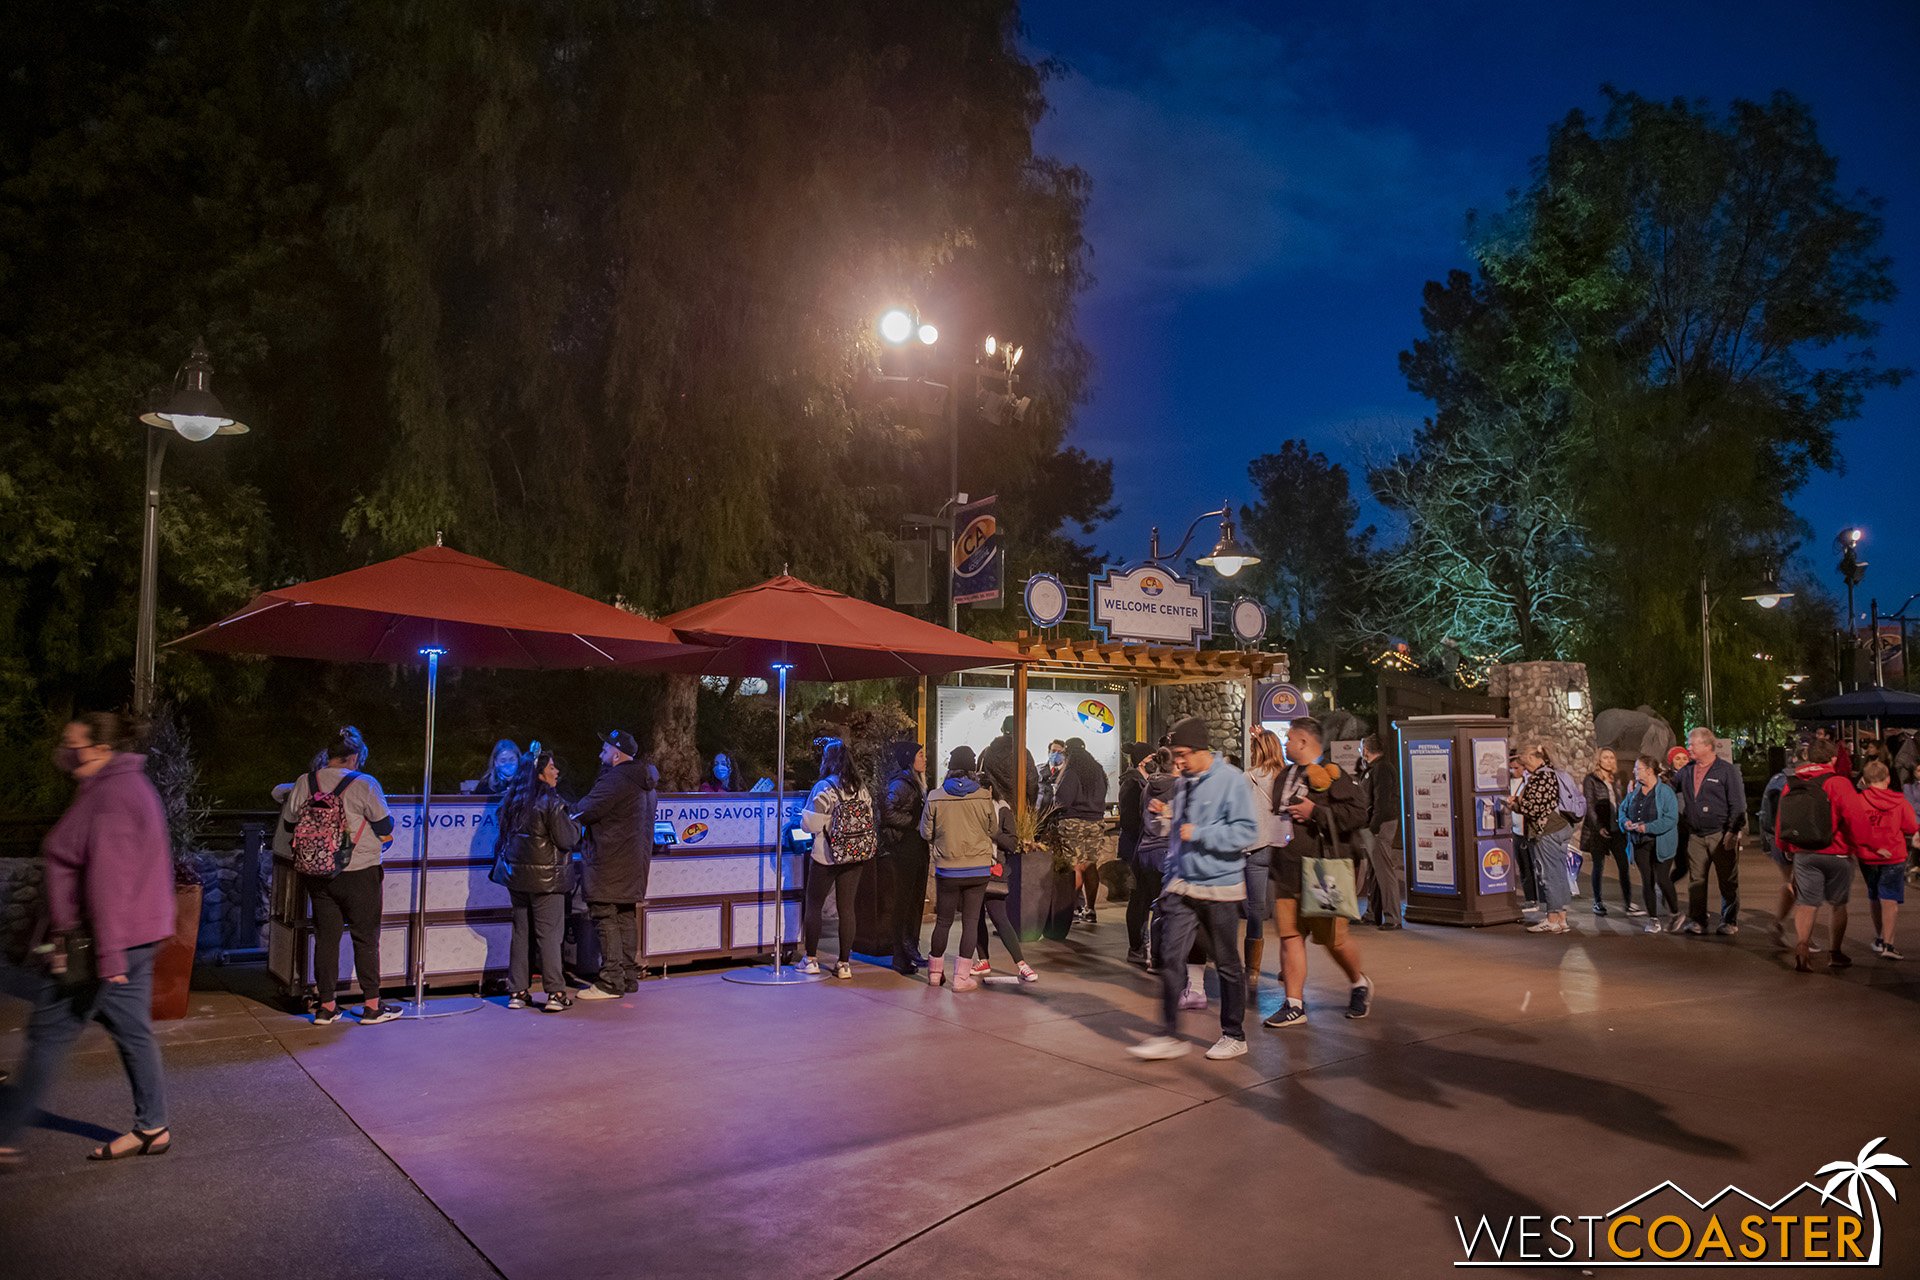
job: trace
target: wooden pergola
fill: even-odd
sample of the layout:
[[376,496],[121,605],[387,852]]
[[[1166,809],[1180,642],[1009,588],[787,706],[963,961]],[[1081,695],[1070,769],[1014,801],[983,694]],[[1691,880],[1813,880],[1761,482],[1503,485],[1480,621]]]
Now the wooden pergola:
[[[1289,674],[1289,659],[1285,653],[1253,650],[1208,650],[1085,639],[1052,638],[1020,632],[1015,639],[992,642],[1023,662],[1011,662],[1016,746],[1025,744],[1027,698],[1030,676],[1126,681],[1135,687],[1133,741],[1145,740],[1147,729],[1146,700],[1141,694],[1149,687],[1205,683],[1234,682],[1244,684],[1248,711],[1243,720],[1242,759],[1248,757],[1255,681],[1276,677],[1285,680]],[[1015,786],[1015,817],[1024,818],[1027,803],[1024,786]],[[920,701],[921,739],[925,741],[925,718],[929,692],[923,680]]]

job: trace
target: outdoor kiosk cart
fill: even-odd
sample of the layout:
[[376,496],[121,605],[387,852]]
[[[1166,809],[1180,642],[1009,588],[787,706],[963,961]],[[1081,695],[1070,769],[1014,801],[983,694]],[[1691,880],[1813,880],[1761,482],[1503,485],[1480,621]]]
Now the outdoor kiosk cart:
[[[746,959],[766,954],[772,945],[776,876],[774,860],[776,798],[770,794],[695,794],[661,794],[647,900],[640,906],[638,959],[644,968],[709,959]],[[426,865],[423,974],[430,990],[469,987],[507,971],[512,915],[508,891],[491,880],[498,798],[456,795],[432,798],[433,839]],[[409,929],[421,864],[420,797],[389,796],[396,840],[383,863],[383,918],[380,936],[382,982],[393,986],[411,980]],[[269,973],[292,995],[305,989],[312,971],[312,921],[282,840],[274,864],[268,944]],[[800,854],[788,852],[784,878],[785,938],[797,938],[800,903]],[[353,971],[350,939],[342,937],[340,970],[344,982]],[[674,844],[660,843],[670,826]]]
[[1415,716],[1395,721],[1402,794],[1401,805],[1408,878],[1407,919],[1415,922],[1480,926],[1520,920],[1509,799],[1508,747],[1511,722],[1491,715]]

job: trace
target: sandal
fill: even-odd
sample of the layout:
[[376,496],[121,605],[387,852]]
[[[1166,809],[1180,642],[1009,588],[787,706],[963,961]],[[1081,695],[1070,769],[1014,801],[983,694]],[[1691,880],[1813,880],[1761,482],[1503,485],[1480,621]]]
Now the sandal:
[[129,1135],[137,1139],[140,1145],[136,1148],[115,1153],[110,1143],[97,1148],[86,1157],[90,1161],[108,1161],[140,1156],[167,1154],[171,1147],[170,1129],[163,1127],[153,1131],[132,1130]]

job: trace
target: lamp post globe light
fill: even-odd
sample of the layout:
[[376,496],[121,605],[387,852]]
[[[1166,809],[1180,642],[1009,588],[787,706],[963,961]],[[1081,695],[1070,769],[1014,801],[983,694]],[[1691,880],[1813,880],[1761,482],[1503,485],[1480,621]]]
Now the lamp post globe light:
[[151,710],[155,664],[157,600],[157,542],[160,480],[168,438],[176,434],[188,442],[199,443],[218,435],[246,434],[250,428],[229,413],[210,389],[213,367],[204,341],[197,338],[171,389],[154,397],[152,406],[138,418],[147,428],[146,477],[143,511],[142,548],[136,628],[133,707],[139,715]]
[[[1703,571],[1700,583],[1702,638],[1701,648],[1702,664],[1702,720],[1707,727],[1713,727],[1713,685],[1711,661],[1711,612],[1718,601],[1710,595],[1708,577]],[[1754,591],[1743,595],[1741,599],[1755,604],[1763,610],[1773,610],[1785,601],[1793,598],[1795,593],[1784,588],[1779,580],[1778,565],[1770,564],[1767,568],[1764,583]]]
[[1231,505],[1224,500],[1221,508],[1202,513],[1193,520],[1180,543],[1170,555],[1163,555],[1158,526],[1151,529],[1148,562],[1179,561],[1202,521],[1214,518],[1220,518],[1220,535],[1213,549],[1205,556],[1198,558],[1195,563],[1211,568],[1223,577],[1232,578],[1244,568],[1262,563],[1258,554],[1237,539]]

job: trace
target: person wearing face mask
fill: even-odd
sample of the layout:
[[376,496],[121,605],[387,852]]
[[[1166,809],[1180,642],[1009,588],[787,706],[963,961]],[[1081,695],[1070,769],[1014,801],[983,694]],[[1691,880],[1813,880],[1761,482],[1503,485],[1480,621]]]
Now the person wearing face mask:
[[503,794],[518,769],[521,756],[519,746],[511,739],[501,739],[495,743],[490,755],[488,768],[480,778],[464,781],[461,785],[461,793],[488,796]]
[[704,793],[729,793],[741,790],[737,776],[737,770],[731,754],[723,751],[714,753],[706,776],[698,789]]
[[314,976],[319,995],[312,1022],[320,1026],[336,1024],[343,1017],[335,1002],[342,932],[351,935],[356,979],[365,1000],[357,1015],[361,1025],[375,1025],[401,1017],[399,1004],[380,999],[379,933],[383,906],[381,857],[393,841],[394,824],[378,781],[362,771],[369,754],[365,740],[355,727],[342,727],[323,752],[327,761],[297,778],[282,803],[282,830],[295,834],[315,797],[328,796],[337,804],[348,846],[345,861],[333,875],[298,873],[299,884],[311,902],[314,927]]
[[533,947],[539,946],[542,984],[546,994],[545,1012],[561,1012],[574,1004],[561,966],[566,894],[571,867],[571,852],[579,842],[579,830],[556,790],[560,774],[554,756],[533,743],[501,805],[491,880],[508,888],[513,910],[509,971],[509,1009],[529,1008]]
[[592,788],[580,802],[572,819],[584,826],[588,840],[582,859],[584,894],[596,931],[603,962],[596,980],[579,997],[585,1000],[616,999],[637,989],[637,904],[646,898],[658,797],[659,775],[654,765],[638,759],[637,739],[625,730],[602,733],[601,771]]
[[[171,849],[162,803],[145,773],[145,756],[130,750],[130,736],[117,715],[94,712],[66,725],[54,762],[79,783],[74,799],[43,842],[50,943],[41,949],[51,970],[39,980],[19,1081],[0,1091],[0,1164],[19,1162],[22,1152],[12,1143],[37,1113],[70,1048],[90,1020],[101,1023],[115,1043],[132,1089],[135,1115],[132,1130],[93,1150],[90,1160],[164,1154],[171,1147],[161,1055],[152,1031],[150,1007],[154,961],[160,946],[174,935],[175,911]],[[92,973],[74,967],[82,964],[91,941]]]

